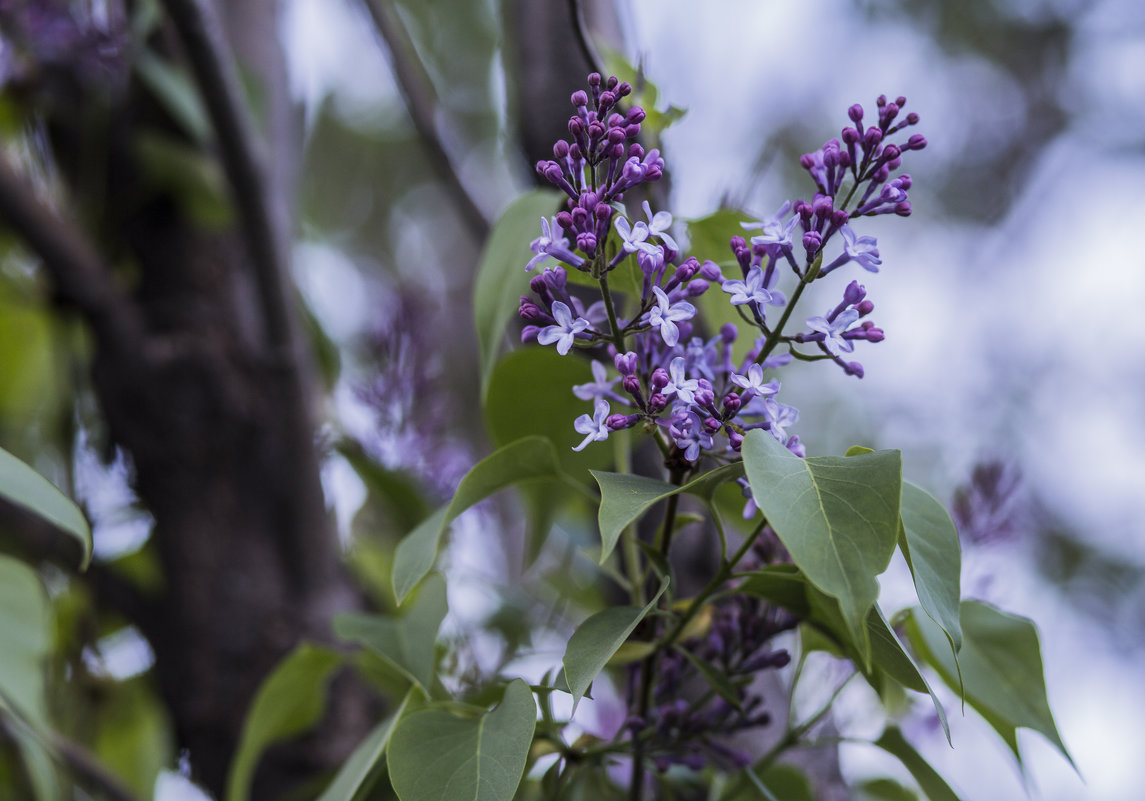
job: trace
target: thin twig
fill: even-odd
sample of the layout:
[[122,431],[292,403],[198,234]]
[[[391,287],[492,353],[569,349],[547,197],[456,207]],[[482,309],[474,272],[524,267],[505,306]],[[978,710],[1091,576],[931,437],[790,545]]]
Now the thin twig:
[[420,139],[430,152],[430,162],[442,181],[449,187],[451,196],[464,223],[475,240],[483,242],[490,232],[490,223],[461,179],[445,148],[434,120],[438,103],[432,81],[427,73],[405,28],[385,0],[362,0],[378,32],[385,44],[391,67],[408,112]]
[[262,150],[244,101],[235,63],[229,51],[220,22],[210,0],[164,0],[164,4],[179,35],[212,123],[222,163],[230,184],[254,270],[269,343],[287,363],[292,362],[297,341],[290,297],[287,289],[288,235],[284,213],[276,213],[268,189]]
[[57,213],[38,197],[35,189],[6,157],[0,155],[0,216],[40,259],[52,277],[58,298],[74,307],[86,317],[99,339],[127,352],[136,349],[141,340],[142,322],[135,307],[119,288],[96,250],[77,226]]

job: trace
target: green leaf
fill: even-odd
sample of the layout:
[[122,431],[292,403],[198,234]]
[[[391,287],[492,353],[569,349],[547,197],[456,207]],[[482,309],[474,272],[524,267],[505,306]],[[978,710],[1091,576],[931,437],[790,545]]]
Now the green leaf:
[[719,801],[814,801],[814,795],[810,779],[797,767],[784,763],[772,763],[761,770],[757,767],[750,767],[740,772],[731,779],[724,790],[719,796]]
[[280,663],[259,688],[245,722],[238,749],[231,767],[227,785],[226,801],[246,801],[258,762],[266,748],[274,743],[294,736],[310,728],[320,719],[325,705],[325,686],[331,675],[342,663],[342,656],[330,650],[303,642]]
[[808,583],[805,577],[791,565],[773,565],[758,571],[740,585],[740,591],[758,597],[785,608],[802,618],[806,623],[825,635],[827,640],[821,649],[851,658],[875,689],[879,689],[880,677],[885,675],[908,689],[930,695],[948,740],[950,736],[944,708],[913,660],[903,647],[886,620],[877,604],[870,609],[865,620],[866,639],[870,644],[870,665],[865,665],[856,640],[844,620],[837,601]]
[[516,679],[507,686],[499,707],[475,719],[459,718],[442,709],[430,708],[408,715],[397,725],[390,742],[388,755],[390,779],[400,801],[511,801],[523,775],[536,722],[536,707],[530,689],[524,681]]
[[922,658],[936,669],[945,682],[957,691],[959,667],[966,700],[990,723],[1009,746],[1020,764],[1021,760],[1016,737],[1016,728],[1023,727],[1038,731],[1047,738],[1076,770],[1076,766],[1061,739],[1048,704],[1037,630],[1030,620],[1003,612],[990,605],[976,601],[965,601],[960,605],[963,641],[956,665],[947,643],[945,633],[926,616],[912,612],[908,618],[908,636]]
[[82,550],[81,567],[85,569],[90,561],[92,549],[92,538],[90,528],[81,510],[53,484],[30,467],[5,450],[0,449],[0,495],[13,504],[27,509],[48,521],[77,540]]
[[918,801],[918,796],[914,791],[889,778],[878,778],[863,781],[854,788],[859,792],[855,801]]
[[423,582],[415,600],[405,615],[397,619],[362,613],[347,613],[336,616],[333,623],[335,633],[342,639],[362,644],[403,672],[427,694],[432,686],[435,663],[435,642],[440,625],[447,612],[446,589],[444,579],[433,573]]
[[797,457],[765,431],[757,430],[747,433],[742,451],[753,497],[797,565],[814,586],[839,601],[845,622],[859,648],[860,658],[865,662],[869,655],[869,640],[864,622],[878,595],[876,576],[886,570],[898,539],[901,487],[901,454],[897,451],[880,451],[848,457]]
[[476,464],[461,481],[455,494],[448,506],[432,515],[404,538],[396,549],[393,571],[394,592],[399,604],[434,565],[441,538],[449,524],[470,507],[501,490],[519,482],[548,478],[553,479],[562,477],[552,445],[549,441],[539,437],[526,437],[505,446]]
[[563,195],[555,190],[537,190],[518,197],[504,212],[494,226],[484,247],[474,284],[474,314],[481,357],[482,397],[486,395],[492,370],[497,358],[499,346],[505,336],[507,325],[517,308],[520,296],[528,291],[528,275],[524,268],[533,255],[528,245],[541,234],[540,220],[551,216],[556,212]]
[[101,695],[106,694],[94,712],[96,730],[91,749],[105,767],[118,777],[141,798],[151,797],[156,780],[162,769],[173,763],[174,748],[166,709],[153,691],[148,677],[137,677],[108,687]]
[[684,656],[686,660],[690,662],[714,691],[734,708],[742,714],[743,710],[738,692],[726,673],[687,649],[683,648],[676,648],[677,652]]
[[574,632],[567,645],[563,660],[565,675],[573,696],[574,710],[596,676],[604,667],[612,656],[624,643],[638,624],[652,609],[668,587],[669,581],[666,575],[662,579],[658,593],[642,608],[629,606],[611,607],[595,614],[583,622]]
[[[27,722],[16,715],[4,698],[0,695],[0,720],[5,719],[7,734],[11,735],[18,752],[35,801],[63,801],[59,778],[47,740],[44,734],[33,729]],[[5,777],[0,774],[0,787],[5,786]]]
[[923,609],[945,632],[955,653],[961,648],[962,635],[959,617],[961,556],[958,532],[945,508],[927,492],[908,482],[903,482],[901,516],[904,535],[900,542],[901,549],[911,571],[919,600]]
[[930,801],[961,801],[957,795],[935,769],[907,742],[898,728],[890,725],[874,744],[898,758],[911,774]]
[[599,561],[602,565],[615,547],[623,530],[659,501],[681,492],[693,494],[709,499],[719,485],[743,475],[743,462],[736,462],[710,471],[681,487],[640,475],[611,473],[602,471],[590,471],[600,488],[601,498],[598,519],[602,540],[602,548]]
[[12,558],[0,555],[0,664],[0,695],[16,713],[38,732],[46,732],[48,727],[44,678],[45,662],[51,647],[51,611],[46,593],[37,575],[30,567]]
[[353,801],[367,784],[385,758],[385,753],[396,725],[400,721],[414,691],[411,689],[394,712],[375,727],[359,745],[341,767],[330,784],[317,801]]
[[[136,54],[134,65],[142,81],[163,105],[171,116],[198,145],[206,145],[211,138],[211,126],[195,86],[187,74],[179,70],[144,47]],[[138,41],[144,41],[146,37],[141,37]]]

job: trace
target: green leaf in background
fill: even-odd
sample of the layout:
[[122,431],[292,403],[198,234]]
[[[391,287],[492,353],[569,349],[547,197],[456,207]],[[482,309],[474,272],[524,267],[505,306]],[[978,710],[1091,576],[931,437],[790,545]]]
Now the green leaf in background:
[[552,444],[541,437],[526,437],[503,447],[476,464],[461,481],[453,498],[446,508],[435,513],[404,538],[396,549],[393,571],[394,591],[399,605],[409,592],[433,567],[441,537],[449,524],[470,507],[501,490],[520,482],[548,478],[555,479],[561,476]]
[[30,467],[6,451],[0,448],[0,495],[10,502],[27,509],[48,521],[77,540],[82,550],[81,568],[86,568],[91,558],[92,538],[88,522],[78,507],[53,484]]
[[460,718],[442,709],[430,708],[408,715],[396,726],[389,747],[389,772],[393,787],[401,801],[509,801],[513,798],[524,772],[536,722],[537,709],[528,685],[517,678],[506,687],[502,701],[495,709],[477,718]]
[[91,749],[104,765],[140,798],[148,798],[152,795],[158,775],[165,767],[174,764],[174,749],[170,724],[167,718],[166,709],[150,686],[150,678],[141,676],[117,683],[106,690],[107,697],[102,700],[95,713],[96,730]]
[[336,616],[333,622],[334,631],[341,639],[358,643],[365,646],[403,672],[427,694],[432,686],[435,663],[435,644],[439,627],[447,612],[446,588],[444,580],[436,573],[426,577],[408,611],[398,619],[364,613],[347,613]]
[[668,587],[669,579],[665,576],[662,580],[658,591],[644,608],[627,606],[607,608],[591,616],[578,627],[569,640],[563,659],[564,672],[573,696],[574,710],[594,679],[605,666],[613,655],[625,642],[637,625],[655,605]]
[[46,732],[48,728],[44,679],[45,661],[51,649],[51,611],[47,595],[36,572],[22,562],[0,555],[0,695],[14,711],[38,732]]
[[557,210],[563,194],[553,190],[537,190],[518,197],[504,212],[494,226],[484,247],[474,284],[474,314],[481,357],[482,397],[486,395],[499,347],[505,336],[508,323],[517,309],[520,296],[528,292],[528,277],[524,268],[533,255],[529,244],[541,235],[541,219],[551,217]]
[[258,762],[266,748],[275,743],[292,737],[310,728],[320,719],[325,705],[326,685],[332,674],[342,663],[342,656],[328,649],[304,643],[284,658],[259,688],[246,719],[240,741],[228,777],[226,801],[246,801]]
[[854,801],[918,801],[918,795],[912,790],[889,778],[877,778],[864,781],[854,787],[857,794]]
[[928,493],[911,483],[903,482],[901,516],[903,526],[903,536],[900,545],[912,574],[917,594],[923,609],[945,632],[955,653],[961,648],[962,635],[959,617],[961,556],[958,532],[945,508]]
[[930,801],[961,801],[957,795],[937,772],[906,740],[898,728],[890,725],[874,744],[898,758],[911,774]]
[[755,501],[797,565],[812,584],[839,601],[845,622],[859,648],[860,658],[865,662],[869,655],[869,640],[865,621],[879,594],[876,576],[886,570],[898,539],[901,487],[901,454],[897,451],[880,451],[848,457],[797,457],[764,430],[748,431],[742,450],[746,471]]
[[[2,696],[0,696],[0,718],[5,724],[6,733],[12,737],[35,801],[64,801],[59,779],[45,735],[35,730],[15,713]],[[9,786],[5,776],[0,773],[0,787]],[[0,761],[0,769],[4,766]]]
[[615,547],[623,530],[659,501],[681,492],[690,493],[709,499],[719,484],[737,478],[743,474],[742,461],[714,469],[683,486],[675,486],[666,482],[634,474],[622,474],[599,471],[590,471],[600,488],[601,498],[598,519],[602,540],[602,548],[599,561],[602,565]]
[[383,760],[393,732],[407,707],[415,690],[411,689],[396,710],[372,730],[343,764],[330,784],[317,801],[354,801],[368,784]]
[[1076,770],[1076,766],[1061,739],[1048,704],[1037,629],[1029,619],[1005,613],[986,603],[966,600],[961,605],[963,643],[956,665],[944,632],[925,615],[912,612],[908,619],[908,634],[913,645],[923,659],[936,669],[945,682],[957,692],[959,667],[966,700],[993,726],[1021,762],[1015,728],[1024,727],[1038,731],[1047,738]]
[[811,781],[805,773],[795,766],[784,763],[773,763],[761,769],[752,766],[740,772],[733,777],[719,796],[719,801],[814,801],[815,797]]
[[[133,63],[142,81],[162,104],[171,116],[198,145],[205,145],[211,140],[212,128],[195,85],[187,74],[144,47],[136,53]],[[146,37],[140,37],[139,42],[145,41]]]

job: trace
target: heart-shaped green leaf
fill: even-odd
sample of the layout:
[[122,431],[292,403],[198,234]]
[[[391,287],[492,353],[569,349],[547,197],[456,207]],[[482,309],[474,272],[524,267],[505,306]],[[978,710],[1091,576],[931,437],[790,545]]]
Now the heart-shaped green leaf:
[[435,661],[435,643],[439,627],[448,610],[447,606],[445,582],[438,574],[432,574],[423,582],[414,602],[405,614],[399,618],[361,613],[347,613],[334,618],[334,631],[339,637],[365,646],[398,669],[427,693],[432,685]]
[[903,527],[903,537],[900,541],[901,549],[911,571],[919,600],[923,609],[945,632],[955,653],[961,648],[962,635],[959,617],[961,556],[958,532],[945,508],[927,492],[908,482],[903,482],[901,516]]
[[393,732],[409,704],[411,697],[416,691],[411,689],[394,712],[374,728],[358,746],[341,767],[329,786],[318,799],[318,801],[355,801],[360,791],[368,782],[383,760]]
[[526,437],[505,446],[476,464],[461,481],[455,494],[448,506],[432,515],[406,536],[396,548],[393,570],[394,591],[399,604],[418,582],[432,569],[441,538],[447,526],[463,512],[480,501],[518,482],[540,479],[561,477],[552,444],[542,437]]
[[624,643],[640,621],[650,612],[668,587],[669,579],[664,575],[657,593],[643,608],[629,606],[611,607],[591,616],[578,627],[568,642],[563,660],[564,670],[568,685],[572,692],[575,708],[595,678],[613,655]]
[[871,646],[865,621],[879,594],[876,576],[886,570],[898,539],[901,491],[901,454],[897,451],[875,451],[848,457],[825,457],[799,458],[763,430],[748,432],[741,450],[755,502],[789,552],[794,562],[813,585],[839,601],[844,620],[859,649],[860,659],[867,661]]
[[426,709],[406,716],[395,729],[388,750],[389,772],[392,784],[401,801],[439,801],[457,799],[468,801],[511,801],[523,775],[536,722],[536,707],[530,689],[524,681],[517,679],[508,684],[499,707],[477,718],[460,718],[440,708]]

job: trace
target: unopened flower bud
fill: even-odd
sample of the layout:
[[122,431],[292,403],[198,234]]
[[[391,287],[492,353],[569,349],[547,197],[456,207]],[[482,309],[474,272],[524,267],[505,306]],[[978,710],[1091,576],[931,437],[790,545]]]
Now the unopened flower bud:
[[864,113],[863,107],[859,104],[856,103],[848,109],[848,117],[857,125],[861,123]]
[[852,362],[848,363],[844,363],[844,370],[847,375],[852,375],[861,378],[864,376],[864,370],[862,365],[857,362]]
[[853,305],[863,300],[866,294],[865,288],[856,281],[852,281],[846,287],[844,293],[844,302],[848,305]]
[[736,393],[730,392],[722,399],[722,406],[726,416],[733,416],[739,411],[742,406],[742,398]]
[[701,278],[697,278],[689,282],[685,291],[685,296],[692,298],[697,297],[705,293],[708,289],[710,285],[707,281]]
[[538,334],[541,329],[535,325],[527,325],[522,328],[521,339],[522,344],[525,344],[536,341]]
[[719,419],[709,416],[703,422],[703,429],[709,434],[714,434],[720,430],[722,423]]
[[741,450],[742,444],[744,440],[744,436],[734,429],[729,426],[725,428],[728,436],[729,443],[733,450],[737,452]]
[[668,373],[664,368],[656,368],[651,375],[650,380],[651,386],[654,392],[658,392],[666,386],[670,380]]
[[624,415],[622,414],[613,414],[606,418],[605,424],[612,430],[621,430],[629,428],[636,424],[640,418],[639,414]]
[[634,352],[630,351],[623,354],[617,354],[614,358],[614,366],[620,374],[626,376],[633,375],[636,371],[638,363],[638,355]]
[[822,235],[815,231],[807,231],[802,238],[802,243],[804,248],[809,255],[818,251],[822,245]]
[[656,392],[649,397],[648,405],[649,413],[656,414],[666,408],[668,401],[667,397],[661,393]]
[[859,313],[861,318],[871,313],[874,308],[873,302],[869,300],[862,300],[856,307],[856,309]]
[[638,377],[632,374],[623,376],[622,383],[623,390],[639,401],[642,396],[640,381]]

